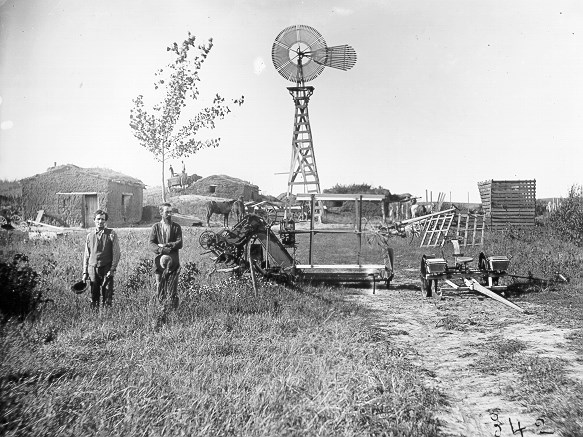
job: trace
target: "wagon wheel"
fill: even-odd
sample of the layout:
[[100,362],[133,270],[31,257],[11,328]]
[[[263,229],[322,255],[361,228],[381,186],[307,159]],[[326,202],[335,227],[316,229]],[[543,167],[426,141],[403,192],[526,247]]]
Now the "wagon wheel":
[[421,229],[419,224],[417,223],[413,223],[410,225],[405,227],[405,232],[409,234],[409,245],[411,245],[416,237],[421,235]]
[[434,288],[437,293],[438,290],[438,279],[426,279],[426,273],[427,275],[426,266],[426,259],[429,258],[425,255],[423,255],[421,261],[420,271],[421,283],[421,289],[426,295],[426,297],[431,297],[433,292],[432,288]]
[[265,220],[268,225],[269,226],[273,225],[277,220],[277,210],[274,208],[267,208],[265,212]]
[[487,264],[486,255],[483,253],[485,252],[480,252],[479,256],[478,265],[478,269],[483,272],[486,272],[487,270]]
[[205,231],[200,235],[199,239],[199,243],[201,247],[207,250],[209,250],[216,241],[216,235],[214,232],[210,231]]

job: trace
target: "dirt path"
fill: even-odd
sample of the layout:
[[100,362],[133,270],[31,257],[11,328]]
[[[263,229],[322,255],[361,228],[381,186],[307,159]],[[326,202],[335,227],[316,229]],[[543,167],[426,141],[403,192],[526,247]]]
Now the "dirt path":
[[[518,376],[510,372],[501,372],[495,375],[487,375],[473,367],[476,360],[489,352],[484,351],[483,342],[494,338],[521,340],[527,344],[527,350],[521,352],[563,358],[571,377],[583,380],[583,366],[576,362],[576,354],[564,348],[566,334],[571,332],[540,323],[534,315],[524,315],[488,298],[479,298],[473,295],[453,294],[439,298],[423,298],[414,271],[405,272],[401,280],[397,275],[390,289],[378,289],[373,296],[372,290],[357,290],[349,297],[371,309],[371,324],[411,351],[409,358],[427,375],[427,384],[445,394],[450,405],[437,414],[443,425],[443,435],[458,436],[511,436],[510,418],[516,431],[519,420],[525,436],[538,435],[542,427],[535,426],[538,417],[533,413],[527,412],[526,405],[510,400],[506,389],[517,382]],[[554,431],[553,436],[561,436],[560,431],[551,427],[547,421],[545,430]],[[523,308],[535,315],[537,308],[522,304]],[[495,426],[501,424],[501,431]]]

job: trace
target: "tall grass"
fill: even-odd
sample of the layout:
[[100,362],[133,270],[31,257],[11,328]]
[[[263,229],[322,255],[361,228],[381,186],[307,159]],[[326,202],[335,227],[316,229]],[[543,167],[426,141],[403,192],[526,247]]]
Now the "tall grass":
[[555,233],[556,237],[573,243],[580,247],[583,247],[583,186],[577,186],[575,185],[570,188],[566,198],[561,203],[558,209],[551,213],[548,222],[549,226]]
[[419,371],[404,358],[405,352],[366,327],[359,307],[343,302],[337,292],[324,288],[290,288],[263,282],[256,296],[248,279],[215,274],[207,277],[210,261],[200,255],[197,245],[199,230],[184,228],[186,246],[180,255],[183,267],[179,307],[162,330],[155,330],[156,306],[146,231],[120,231],[122,258],[117,272],[113,307],[97,313],[90,310],[88,295],[74,295],[68,287],[80,277],[83,235],[69,234],[55,241],[15,243],[7,250],[28,253],[47,298],[53,299],[35,323],[3,325],[0,337],[0,433],[7,435],[395,435],[426,436],[438,435],[438,424],[432,415],[442,400],[437,392],[424,387]]

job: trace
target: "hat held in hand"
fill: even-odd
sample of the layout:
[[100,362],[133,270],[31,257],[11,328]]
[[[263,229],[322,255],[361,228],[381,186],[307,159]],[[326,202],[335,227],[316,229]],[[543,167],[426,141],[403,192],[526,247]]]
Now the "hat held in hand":
[[71,286],[71,290],[77,294],[81,294],[87,290],[88,286],[88,281],[82,280],[77,282]]
[[155,261],[156,269],[159,270],[164,270],[171,271],[175,268],[173,259],[170,255],[162,254],[164,255],[159,255],[155,257]]

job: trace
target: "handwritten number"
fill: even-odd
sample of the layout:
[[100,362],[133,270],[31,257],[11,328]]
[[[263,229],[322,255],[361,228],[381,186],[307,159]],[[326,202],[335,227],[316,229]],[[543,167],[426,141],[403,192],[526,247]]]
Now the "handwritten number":
[[502,428],[501,430],[501,425],[499,424],[495,424],[494,427],[499,429],[497,430],[496,430],[494,435],[495,437],[499,437],[501,436]]
[[[541,428],[537,430],[539,434],[554,434],[554,431],[551,429],[543,429]],[[537,418],[535,424],[537,427],[541,427],[545,424],[545,420],[542,418]]]
[[514,430],[512,422],[510,418],[509,417],[509,421],[511,428],[512,434],[517,434],[515,433],[520,432],[521,437],[525,437],[524,436],[522,431],[527,428],[525,427],[520,428],[520,423],[518,420],[518,428],[515,430]]

